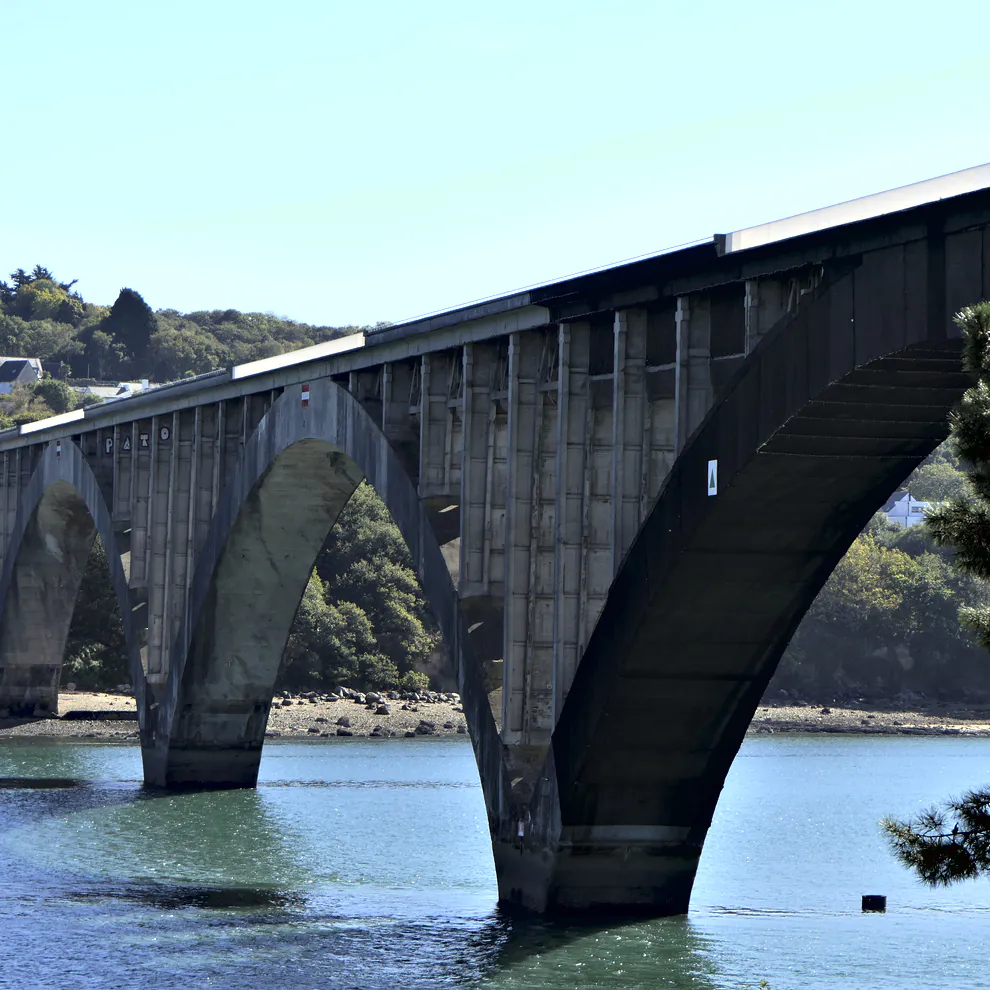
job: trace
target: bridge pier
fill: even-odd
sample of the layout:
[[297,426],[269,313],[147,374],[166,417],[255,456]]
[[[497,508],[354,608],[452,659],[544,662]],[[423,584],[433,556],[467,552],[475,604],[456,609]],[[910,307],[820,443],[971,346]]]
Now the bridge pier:
[[660,916],[686,913],[701,851],[700,843],[649,838],[648,830],[607,828],[565,831],[558,843],[550,846],[509,839],[496,840],[493,845],[500,902],[540,913],[599,915],[637,915]]
[[204,743],[179,745],[175,744],[143,747],[142,754],[145,784],[150,787],[164,789],[228,789],[256,787],[262,751],[261,740],[254,743],[246,742],[235,745],[220,743],[213,745]]
[[0,670],[0,717],[34,717],[58,713],[58,688],[61,664],[41,664],[33,662],[27,657],[23,663],[14,657],[5,659],[5,665]]

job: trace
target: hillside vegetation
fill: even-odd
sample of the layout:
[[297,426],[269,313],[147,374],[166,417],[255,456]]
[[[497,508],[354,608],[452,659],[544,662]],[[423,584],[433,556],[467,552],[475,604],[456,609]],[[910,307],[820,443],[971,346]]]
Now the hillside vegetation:
[[[39,357],[53,376],[33,385],[16,387],[10,401],[0,406],[0,429],[70,410],[80,400],[68,383],[77,378],[168,381],[310,345],[356,331],[353,327],[315,327],[265,314],[225,310],[182,314],[174,310],[152,311],[138,292],[125,287],[109,309],[86,302],[71,283],[59,281],[48,268],[38,265],[30,273],[20,269],[0,284],[0,355]],[[406,545],[384,506],[369,486],[363,484],[351,499],[319,555],[295,619],[279,672],[279,688],[296,689],[349,683],[378,687],[425,687],[426,677],[416,671],[439,644],[439,636],[418,585]],[[69,635],[63,681],[87,688],[111,687],[129,680],[122,628],[102,546],[97,541],[89,560]]]
[[[890,526],[878,515],[838,565],[789,645],[770,690],[817,700],[847,697],[891,697],[903,692],[990,700],[990,663],[957,619],[959,608],[986,601],[984,585],[955,571],[949,551],[935,549],[922,525],[904,531]],[[0,428],[69,410],[79,400],[67,383],[75,378],[172,380],[323,341],[359,329],[351,327],[314,327],[266,314],[222,310],[182,314],[174,310],[151,311],[139,293],[125,287],[110,308],[87,303],[70,282],[59,281],[50,270],[38,265],[30,273],[20,269],[0,284],[0,354],[40,357],[54,376],[29,387],[17,387],[11,401],[0,407]],[[423,598],[401,535],[372,489],[363,484],[347,506],[321,552],[299,608],[279,671],[279,687],[298,689],[346,683],[369,687],[412,686],[425,678],[416,672],[439,645],[439,635]],[[70,632],[64,680],[95,689],[127,681],[122,632],[102,548],[97,544],[91,557]],[[966,497],[968,482],[950,445],[944,444],[912,476],[905,486],[918,498],[936,501]]]

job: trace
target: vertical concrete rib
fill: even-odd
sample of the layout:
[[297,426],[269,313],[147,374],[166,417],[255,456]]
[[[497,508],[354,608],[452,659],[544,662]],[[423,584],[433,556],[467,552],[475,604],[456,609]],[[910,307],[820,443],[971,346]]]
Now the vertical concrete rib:
[[642,517],[644,498],[644,447],[646,440],[647,407],[645,377],[647,346],[647,313],[639,308],[616,311],[614,326],[613,426],[612,447],[612,574],[616,573],[637,532]]
[[215,515],[219,498],[221,487],[225,421],[225,411],[226,405],[223,401],[215,405],[215,430],[213,443],[210,514],[210,520]]
[[487,507],[489,451],[488,443],[489,423],[492,416],[492,397],[494,353],[487,344],[468,344],[462,350],[464,398],[462,432],[463,442],[460,493],[461,527],[459,580],[459,593],[462,599],[489,593],[485,568],[485,547],[488,518]]
[[608,594],[613,579],[612,456],[613,434],[613,390],[614,368],[606,373],[595,374],[596,354],[604,353],[604,341],[596,340],[596,335],[608,334],[607,349],[610,366],[614,355],[614,326],[611,320],[608,325],[592,325],[590,329],[588,393],[588,409],[585,438],[585,485],[583,495],[582,557],[580,598],[581,610],[578,657],[583,653]]
[[710,364],[711,360],[710,337],[710,302],[705,296],[681,297],[677,299],[675,322],[677,342],[676,371],[675,433],[678,453],[682,450],[687,440],[704,418],[713,401],[713,391]]
[[423,355],[421,359],[420,471],[419,492],[420,498],[430,498],[448,494],[448,452],[447,443],[451,414],[448,404],[451,367],[451,358],[449,354],[443,352]]
[[189,488],[188,498],[185,558],[185,578],[183,588],[183,611],[188,607],[189,593],[193,581],[197,532],[197,520],[199,500],[199,472],[201,455],[203,446],[200,439],[203,416],[203,406],[196,406],[193,415],[188,484]]
[[509,352],[509,338],[502,338],[497,345],[492,409],[489,423],[486,504],[486,532],[484,550],[484,565],[485,579],[490,595],[504,597],[506,576],[507,544],[507,530],[506,509],[508,497],[508,484],[509,395],[508,386]]
[[[173,604],[176,563],[175,545],[176,529],[174,521],[177,483],[177,452],[179,448],[178,413],[174,412],[170,417],[161,417],[160,423],[165,422],[169,431],[168,438],[168,457],[164,459],[166,466],[165,485],[163,495],[165,505],[164,522],[163,564],[161,582],[162,586],[159,598],[160,615],[155,616],[153,611],[150,617],[156,620],[158,627],[158,670],[162,677],[167,677],[167,670]],[[165,438],[159,425],[159,438],[164,444]],[[159,492],[163,488],[159,480]]]
[[534,334],[540,347],[535,400],[535,438],[529,514],[530,548],[526,648],[526,680],[524,730],[527,743],[540,746],[548,744],[555,722],[553,695],[555,585],[554,581],[557,438],[558,434],[557,375],[559,344],[555,332]]
[[749,354],[770,329],[787,313],[790,296],[791,281],[765,277],[763,278],[747,280],[745,284],[744,312],[745,316],[746,338],[745,352]]
[[508,392],[508,446],[506,459],[505,536],[505,648],[502,681],[502,738],[508,744],[522,742],[526,722],[527,648],[531,570],[533,475],[536,465],[538,437],[538,335],[530,333],[512,333],[509,337]]
[[554,532],[554,631],[553,692],[554,718],[558,718],[578,665],[582,610],[581,587],[584,530],[586,435],[589,412],[588,393],[589,327],[588,323],[560,324],[558,331],[557,433],[555,483],[556,506]]
[[2,504],[2,509],[0,509],[0,562],[8,550],[8,545],[10,538],[10,525],[8,519],[10,508],[9,479],[9,462],[11,454],[4,452],[0,457],[2,461]]

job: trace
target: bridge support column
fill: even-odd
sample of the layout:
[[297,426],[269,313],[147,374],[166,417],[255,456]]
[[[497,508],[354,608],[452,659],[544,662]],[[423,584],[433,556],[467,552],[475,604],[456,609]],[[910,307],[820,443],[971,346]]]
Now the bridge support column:
[[190,712],[173,734],[164,744],[143,747],[142,752],[145,784],[158,788],[232,789],[256,787],[269,704],[266,700],[253,704],[235,703],[229,706],[230,711]]
[[537,912],[659,916],[686,913],[708,826],[587,824],[562,824],[556,784],[556,771],[552,755],[536,788],[528,810],[516,820],[507,822],[493,843],[500,901]]
[[687,913],[701,848],[686,843],[591,836],[582,839],[564,838],[555,849],[509,842],[497,842],[494,847],[500,901],[540,913],[661,916]]
[[0,582],[0,612],[0,715],[31,716],[57,712],[59,679],[65,644],[83,572],[96,532],[96,525],[76,491],[67,484],[53,486],[40,502]]

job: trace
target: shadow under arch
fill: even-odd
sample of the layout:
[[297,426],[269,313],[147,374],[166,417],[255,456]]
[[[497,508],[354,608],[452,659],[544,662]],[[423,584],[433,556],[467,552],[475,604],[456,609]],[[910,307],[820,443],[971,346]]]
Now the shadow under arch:
[[499,738],[449,571],[415,488],[378,426],[347,391],[327,379],[311,382],[308,406],[302,406],[299,385],[286,389],[255,430],[222,497],[198,562],[184,621],[173,642],[167,682],[148,688],[147,737],[143,752],[146,783],[159,787],[242,787],[255,785],[276,673],[298,604],[325,538],[353,491],[365,477],[382,498],[408,545],[422,585],[453,659],[490,818],[496,815],[503,773]]
[[[558,722],[544,779],[533,801],[551,801],[559,811],[557,833],[547,838],[560,852],[540,879],[548,908],[686,912],[701,850],[726,775],[783,649],[832,570],[875,511],[947,434],[947,414],[971,381],[960,369],[960,345],[923,312],[913,313],[907,293],[895,297],[857,269],[835,273],[799,313],[782,321],[758,346],[683,450],[615,578]],[[855,300],[871,292],[872,320],[865,319]],[[717,495],[708,495],[709,464],[717,461]],[[518,849],[517,871],[533,864],[525,849]]]
[[11,714],[30,714],[57,711],[58,688],[66,641],[88,556],[97,533],[103,543],[121,617],[132,681],[140,712],[143,706],[144,675],[140,659],[138,631],[133,620],[130,593],[109,510],[94,474],[76,444],[63,439],[59,453],[53,440],[46,446],[19,501],[16,522],[0,576],[0,697]]

